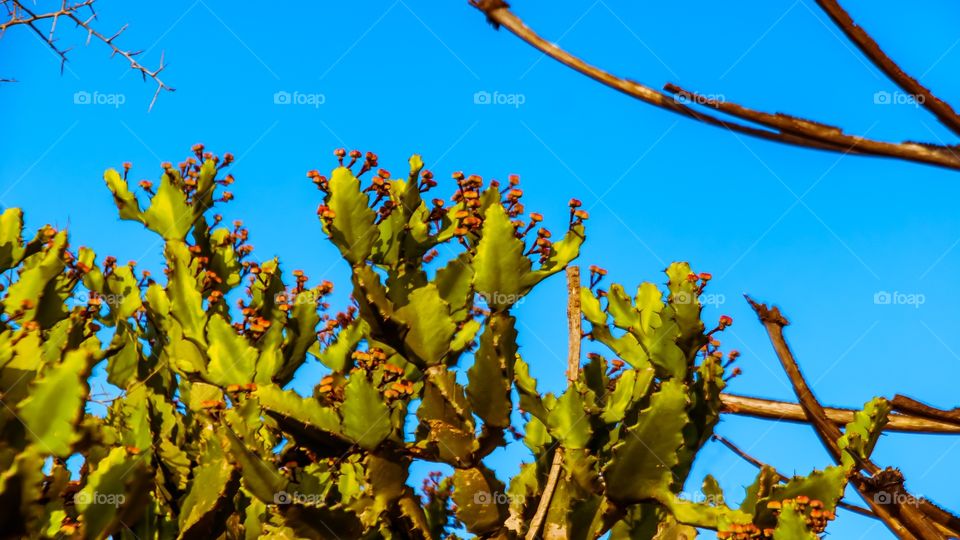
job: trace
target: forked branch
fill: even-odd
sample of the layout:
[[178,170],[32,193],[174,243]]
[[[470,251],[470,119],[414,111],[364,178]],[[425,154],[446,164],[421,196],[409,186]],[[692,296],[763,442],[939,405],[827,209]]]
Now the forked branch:
[[[865,477],[856,472],[850,476],[850,480],[875,514],[900,538],[930,540],[948,538],[935,520],[935,516],[928,515],[921,506],[914,503],[923,500],[912,496],[899,497],[890,504],[881,504],[882,499],[878,499],[879,487],[874,480],[888,476],[900,476],[897,472],[887,469],[882,469],[868,459],[858,459],[858,466],[873,477]],[[805,380],[783,334],[783,328],[790,324],[777,307],[769,308],[746,297],[764,326],[776,353],[792,385],[803,410],[824,445],[837,463],[841,462],[843,455],[838,443],[841,433],[838,427],[829,420],[823,408],[817,400]],[[899,483],[902,488],[902,476]]]
[[[662,92],[641,83],[616,76],[575,56],[537,34],[509,9],[509,5],[502,0],[471,0],[472,5],[486,14],[488,21],[496,27],[503,26],[525,42],[565,65],[603,84],[651,105],[712,125],[760,138],[798,146],[843,153],[871,155],[929,164],[960,171],[960,147],[911,142],[891,143],[848,134],[838,127],[779,113],[773,114],[752,109],[729,102],[710,99],[668,83]],[[718,116],[695,109],[685,104],[691,100],[744,122],[727,121]]]

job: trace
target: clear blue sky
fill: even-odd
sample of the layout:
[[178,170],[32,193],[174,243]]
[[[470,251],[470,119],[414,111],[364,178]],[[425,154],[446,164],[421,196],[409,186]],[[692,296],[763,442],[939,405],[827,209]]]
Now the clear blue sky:
[[[0,75],[21,81],[0,86],[1,204],[25,208],[29,228],[48,223],[71,227],[74,243],[157,269],[161,247],[137,225],[119,221],[101,178],[103,169],[131,160],[134,178],[156,179],[160,162],[181,160],[195,141],[237,155],[235,199],[226,216],[245,218],[260,259],[281,255],[286,269],[303,268],[312,280],[333,279],[345,302],[347,268],[324,238],[314,213],[320,195],[303,173],[333,167],[332,149],[339,146],[376,151],[386,168],[401,172],[410,153],[419,152],[441,179],[457,169],[487,177],[522,176],[528,205],[561,230],[569,197],[580,197],[592,213],[582,264],[600,264],[629,289],[645,279],[663,283],[662,269],[672,260],[685,260],[716,277],[709,288],[727,301],[704,310],[707,322],[725,313],[735,318],[724,345],[742,350],[744,372],[731,391],[782,399],[794,397],[759,324],[740,297],[743,292],[782,306],[793,322],[787,334],[816,393],[828,405],[858,406],[872,396],[904,393],[941,407],[955,407],[960,355],[957,302],[960,297],[960,175],[915,164],[815,152],[744,138],[645,106],[569,71],[503,31],[495,33],[465,1],[254,4],[207,0],[172,0],[162,3],[100,1],[101,23],[107,32],[129,22],[122,45],[145,49],[144,61],[153,66],[165,50],[167,82],[178,89],[146,111],[154,90],[97,42],[83,48],[83,37],[62,26],[61,44],[77,46],[62,77],[56,60],[29,31],[14,28],[0,42]],[[617,73],[657,86],[668,81],[764,110],[786,112],[840,124],[849,132],[890,140],[955,141],[930,114],[909,104],[874,104],[874,93],[897,89],[848,44],[810,0],[720,6],[605,0],[552,4],[515,0],[515,10],[543,35]],[[903,2],[850,0],[844,5],[904,67],[947,100],[960,105],[960,5],[944,0],[924,2],[924,9],[905,9]],[[877,463],[901,466],[912,491],[956,509],[960,437],[886,435],[875,453]],[[520,306],[522,351],[547,390],[562,389],[565,350],[562,278],[554,278]],[[788,475],[830,462],[809,427],[727,417],[716,430]],[[687,491],[709,470],[736,502],[755,471],[717,444],[702,453]],[[834,538],[886,538],[886,529],[866,519],[843,512],[831,530]],[[924,295],[922,305],[877,305],[873,296],[881,291]],[[495,464],[502,479],[514,474],[523,451],[513,449],[497,454]],[[123,95],[123,105],[74,104],[75,92]],[[275,105],[277,91],[323,96],[319,105]],[[520,105],[473,103],[478,91],[511,95]],[[298,375],[297,389],[311,389],[319,372],[314,366]]]

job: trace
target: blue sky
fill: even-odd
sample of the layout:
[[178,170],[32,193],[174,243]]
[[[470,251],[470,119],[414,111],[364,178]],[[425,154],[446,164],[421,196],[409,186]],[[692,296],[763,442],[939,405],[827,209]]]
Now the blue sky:
[[[541,210],[556,230],[562,229],[569,197],[579,197],[591,213],[582,265],[599,264],[630,289],[642,281],[664,282],[663,267],[680,259],[715,275],[709,290],[725,302],[704,309],[707,322],[727,313],[736,321],[722,341],[742,352],[743,375],[734,381],[731,391],[781,399],[794,398],[765,335],[740,294],[779,304],[793,323],[787,335],[817,395],[828,405],[858,406],[875,395],[903,393],[942,407],[954,407],[960,352],[957,306],[960,263],[960,182],[955,172],[888,160],[823,153],[746,138],[653,109],[573,73],[503,31],[497,33],[465,2],[284,3],[282,9],[211,0],[171,0],[161,3],[100,1],[101,26],[107,32],[129,22],[122,46],[145,49],[144,62],[154,66],[165,52],[167,83],[177,88],[146,111],[154,90],[97,42],[83,48],[83,37],[62,26],[61,45],[76,47],[62,76],[56,58],[28,31],[13,28],[0,42],[0,77],[15,77],[18,83],[0,85],[4,158],[0,164],[0,205],[23,207],[30,228],[49,223],[71,227],[74,243],[157,269],[162,249],[144,229],[118,220],[101,171],[131,160],[134,178],[156,179],[161,161],[180,161],[195,141],[236,155],[234,196],[226,218],[244,217],[260,259],[280,255],[287,269],[303,268],[312,280],[333,279],[344,301],[348,270],[324,238],[314,214],[320,195],[303,173],[333,168],[333,147],[376,151],[383,167],[401,172],[410,153],[418,152],[441,179],[456,170],[504,179],[510,172],[522,175],[528,208]],[[810,0],[695,7],[607,0],[552,4],[516,0],[514,10],[544,36],[615,73],[658,87],[667,81],[763,110],[787,112],[841,125],[849,132],[880,139],[955,142],[930,114],[910,104],[875,104],[874,93],[897,89],[850,45]],[[949,102],[960,104],[958,4],[941,0],[924,2],[925,9],[904,9],[901,2],[850,0],[843,5],[903,67]],[[953,508],[960,507],[956,467],[960,438],[887,434],[877,447],[876,462],[901,466],[911,491]],[[565,349],[564,285],[559,277],[546,283],[520,307],[522,351],[546,390],[562,390]],[[726,417],[717,431],[785,473],[805,473],[830,459],[806,426]],[[712,472],[736,502],[754,470],[717,444],[704,449],[693,476]],[[835,538],[884,538],[890,533],[870,520],[843,512],[831,530]],[[511,476],[523,454],[513,449],[495,456],[500,478]],[[876,304],[873,297],[881,292],[921,295],[922,304]],[[503,104],[475,105],[476,92],[488,92]],[[311,388],[317,372],[304,370],[297,388]],[[97,104],[74,104],[76,92],[88,92]],[[274,104],[279,91],[302,103]]]

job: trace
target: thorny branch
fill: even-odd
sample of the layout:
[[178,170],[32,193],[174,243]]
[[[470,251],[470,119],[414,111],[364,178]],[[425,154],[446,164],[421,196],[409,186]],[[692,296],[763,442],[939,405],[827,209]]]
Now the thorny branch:
[[[98,17],[94,7],[95,0],[82,0],[71,3],[66,0],[61,0],[59,9],[39,13],[29,7],[21,0],[0,0],[7,12],[5,21],[0,22],[0,38],[10,27],[25,26],[35,33],[61,60],[61,73],[67,60],[67,53],[72,49],[59,46],[56,36],[57,26],[62,18],[74,23],[76,27],[82,28],[87,34],[87,44],[94,39],[103,43],[111,49],[111,56],[120,56],[127,60],[131,69],[140,73],[144,80],[151,79],[158,85],[148,108],[152,109],[161,91],[175,91],[160,78],[160,73],[166,68],[162,52],[158,68],[152,70],[141,64],[137,58],[143,51],[133,51],[122,49],[115,44],[115,40],[126,30],[126,24],[112,35],[103,34],[92,25]],[[39,26],[49,21],[49,27],[46,31]],[[13,82],[13,79],[2,79],[0,82]]]
[[[618,91],[647,103],[710,125],[719,126],[735,132],[792,145],[836,152],[877,156],[929,164],[960,171],[960,146],[951,146],[911,142],[890,143],[844,133],[842,128],[780,113],[772,114],[752,109],[729,102],[711,99],[669,83],[660,91],[641,83],[616,76],[575,56],[537,34],[509,9],[509,5],[502,0],[471,0],[471,4],[485,14],[489,22],[497,28],[503,26],[525,42],[565,65]],[[705,107],[733,117],[746,123],[732,122],[691,107],[685,103],[691,100]],[[927,91],[931,98],[928,106],[937,108],[937,114],[941,121],[951,122],[947,104],[936,105],[939,101]],[[918,84],[909,87],[919,92],[923,87]],[[906,80],[894,78],[902,85]]]

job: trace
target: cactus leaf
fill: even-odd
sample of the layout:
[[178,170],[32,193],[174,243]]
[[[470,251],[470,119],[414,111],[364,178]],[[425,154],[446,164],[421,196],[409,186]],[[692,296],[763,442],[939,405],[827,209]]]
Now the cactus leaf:
[[378,230],[374,225],[376,214],[369,206],[369,197],[361,192],[359,180],[345,167],[339,167],[333,171],[329,182],[330,192],[328,206],[335,213],[332,222],[326,228],[331,239],[351,265],[361,264],[369,257],[374,246],[379,239]]
[[510,308],[528,290],[523,281],[531,269],[532,263],[524,254],[524,242],[515,236],[515,229],[502,205],[495,204],[490,206],[486,212],[482,237],[478,245],[474,263],[475,274],[474,287],[493,311],[501,312]]
[[637,422],[628,428],[620,443],[613,448],[613,457],[605,467],[603,473],[606,480],[608,498],[620,504],[629,504],[652,498],[663,497],[669,493],[670,486],[674,481],[672,469],[680,461],[676,453],[683,443],[683,430],[689,421],[686,414],[687,398],[682,384],[673,380],[661,383],[661,389],[651,397],[649,407],[640,412]]
[[340,409],[344,434],[363,448],[369,450],[376,448],[392,431],[390,412],[381,395],[365,377],[362,373],[354,373],[349,379],[344,391],[344,401]]
[[76,350],[68,352],[61,364],[49,367],[35,383],[29,396],[19,404],[18,414],[28,429],[29,437],[54,456],[65,457],[70,454],[72,444],[80,437],[76,427],[81,418],[88,391],[86,376],[89,372],[91,364],[91,354],[84,350]]
[[467,387],[467,395],[474,411],[491,427],[504,428],[510,425],[510,414],[512,410],[510,395],[512,384],[510,375],[516,356],[516,331],[514,327],[514,318],[506,315],[496,314],[490,318],[484,331],[481,335],[479,348],[476,353],[474,363],[468,371],[469,383]]
[[456,469],[453,476],[454,491],[453,499],[457,507],[457,516],[464,524],[469,532],[480,535],[494,531],[502,525],[508,516],[508,509],[504,495],[504,486],[485,466],[467,469]]

